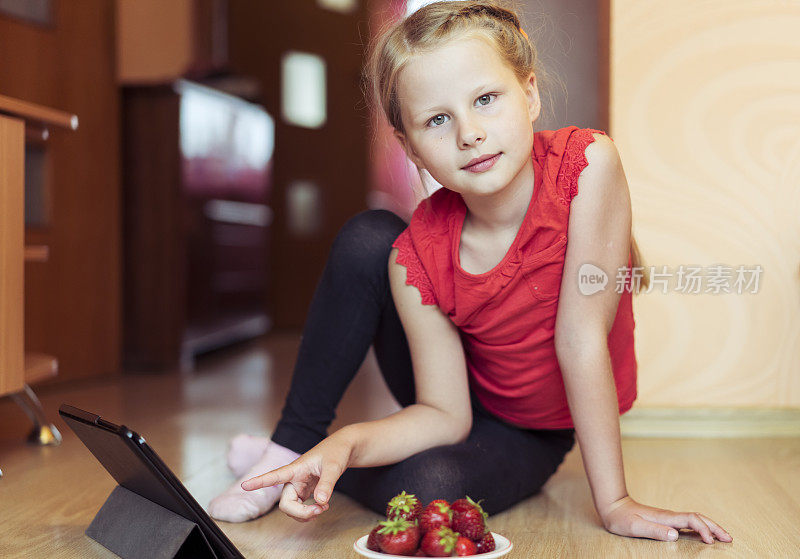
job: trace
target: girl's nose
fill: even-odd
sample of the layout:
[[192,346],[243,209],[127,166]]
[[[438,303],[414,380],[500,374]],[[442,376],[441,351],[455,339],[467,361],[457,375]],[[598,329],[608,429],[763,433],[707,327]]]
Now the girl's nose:
[[485,132],[478,124],[477,122],[471,120],[469,121],[462,121],[462,125],[460,129],[460,138],[462,145],[466,147],[474,145],[483,141],[486,137]]

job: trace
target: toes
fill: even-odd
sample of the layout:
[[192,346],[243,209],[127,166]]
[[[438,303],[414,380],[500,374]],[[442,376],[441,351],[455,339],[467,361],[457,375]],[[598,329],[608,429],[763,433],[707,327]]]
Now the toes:
[[257,506],[246,500],[237,499],[226,496],[221,496],[212,500],[208,507],[208,513],[213,519],[229,522],[243,522],[261,515]]
[[270,511],[278,501],[280,497],[280,491],[273,491],[245,492],[236,484],[226,491],[212,499],[206,510],[213,519],[231,522],[243,522],[263,515]]

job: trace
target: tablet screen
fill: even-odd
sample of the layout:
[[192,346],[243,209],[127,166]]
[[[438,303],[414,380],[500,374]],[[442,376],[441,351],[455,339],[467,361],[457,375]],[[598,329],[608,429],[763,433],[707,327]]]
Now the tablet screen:
[[223,556],[241,557],[235,547],[158,456],[142,437],[125,426],[118,426],[86,411],[64,404],[59,409],[59,413],[88,449],[120,485],[157,504],[198,524],[217,552]]

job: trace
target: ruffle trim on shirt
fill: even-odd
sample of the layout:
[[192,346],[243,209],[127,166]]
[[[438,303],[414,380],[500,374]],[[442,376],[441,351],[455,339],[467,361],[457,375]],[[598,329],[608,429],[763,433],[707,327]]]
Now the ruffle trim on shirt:
[[505,265],[501,269],[496,281],[498,282],[498,290],[505,288],[508,284],[517,274],[523,262],[523,257],[520,248],[520,244],[518,244],[513,255],[511,255]]
[[421,262],[417,254],[407,229],[397,237],[392,246],[398,249],[398,255],[395,262],[406,267],[407,271],[406,285],[412,285],[418,288],[421,295],[422,304],[429,305],[438,305],[432,283]]
[[606,135],[605,131],[587,128],[578,128],[570,136],[562,160],[556,183],[560,187],[558,200],[563,204],[569,206],[572,199],[578,194],[578,177],[588,164],[585,154],[585,148],[595,140],[593,133],[598,133]]

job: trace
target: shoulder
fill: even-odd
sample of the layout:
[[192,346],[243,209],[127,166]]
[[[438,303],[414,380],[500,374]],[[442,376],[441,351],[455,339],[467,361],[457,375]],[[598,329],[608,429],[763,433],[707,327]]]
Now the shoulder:
[[627,190],[627,184],[625,180],[621,159],[616,145],[610,137],[601,131],[586,129],[591,136],[591,140],[583,146],[583,156],[586,162],[577,178],[577,193],[583,192],[595,196],[605,197],[611,195],[618,195],[621,189]]
[[582,129],[580,133],[581,139],[576,144],[576,158],[579,162],[571,172],[571,181],[568,194],[571,208],[570,212],[578,219],[592,219],[600,222],[623,217],[630,212],[630,200],[629,189],[618,150],[612,139],[602,131],[590,129]]
[[588,182],[597,183],[599,179],[611,180],[621,172],[621,162],[617,148],[611,137],[603,130],[571,126],[562,130],[565,137],[562,159],[558,174],[557,181],[562,190],[564,203],[569,204],[581,190],[583,185]]
[[598,161],[604,161],[608,162],[618,156],[616,147],[612,139],[604,130],[589,128],[568,127],[563,129],[568,136],[565,143],[564,155],[565,159],[573,159],[584,163],[583,167],[592,162],[590,159],[590,153],[594,160],[595,165]]
[[[422,304],[435,305],[437,302],[433,284],[426,270],[424,251],[422,255],[411,234],[411,228],[406,228],[396,239],[393,243],[389,259],[389,273],[390,281],[394,286],[394,292],[409,293],[404,285],[416,287],[419,293],[418,297]],[[400,268],[405,266],[405,274]]]
[[436,212],[448,210],[453,204],[458,194],[444,187],[440,187],[427,198],[420,203],[420,206],[423,206],[427,212]]
[[620,157],[616,145],[610,137],[601,131],[587,129],[587,134],[591,134],[591,139],[582,148],[587,162],[586,166],[595,169],[602,168],[606,170],[612,170],[621,164]]
[[449,246],[447,232],[449,221],[448,217],[452,214],[455,196],[461,197],[457,193],[441,187],[419,203],[413,213],[407,228],[397,237],[392,246],[396,250],[394,258],[390,258],[390,274],[398,278],[404,276],[394,264],[405,266],[405,284],[417,286],[423,304],[438,305],[435,289],[435,282],[439,281],[438,271],[446,268],[441,261]]
[[413,213],[411,220],[411,225],[415,228],[424,228],[430,230],[437,230],[447,226],[448,220],[460,198],[459,194],[444,187],[440,187],[428,197],[420,202]]

